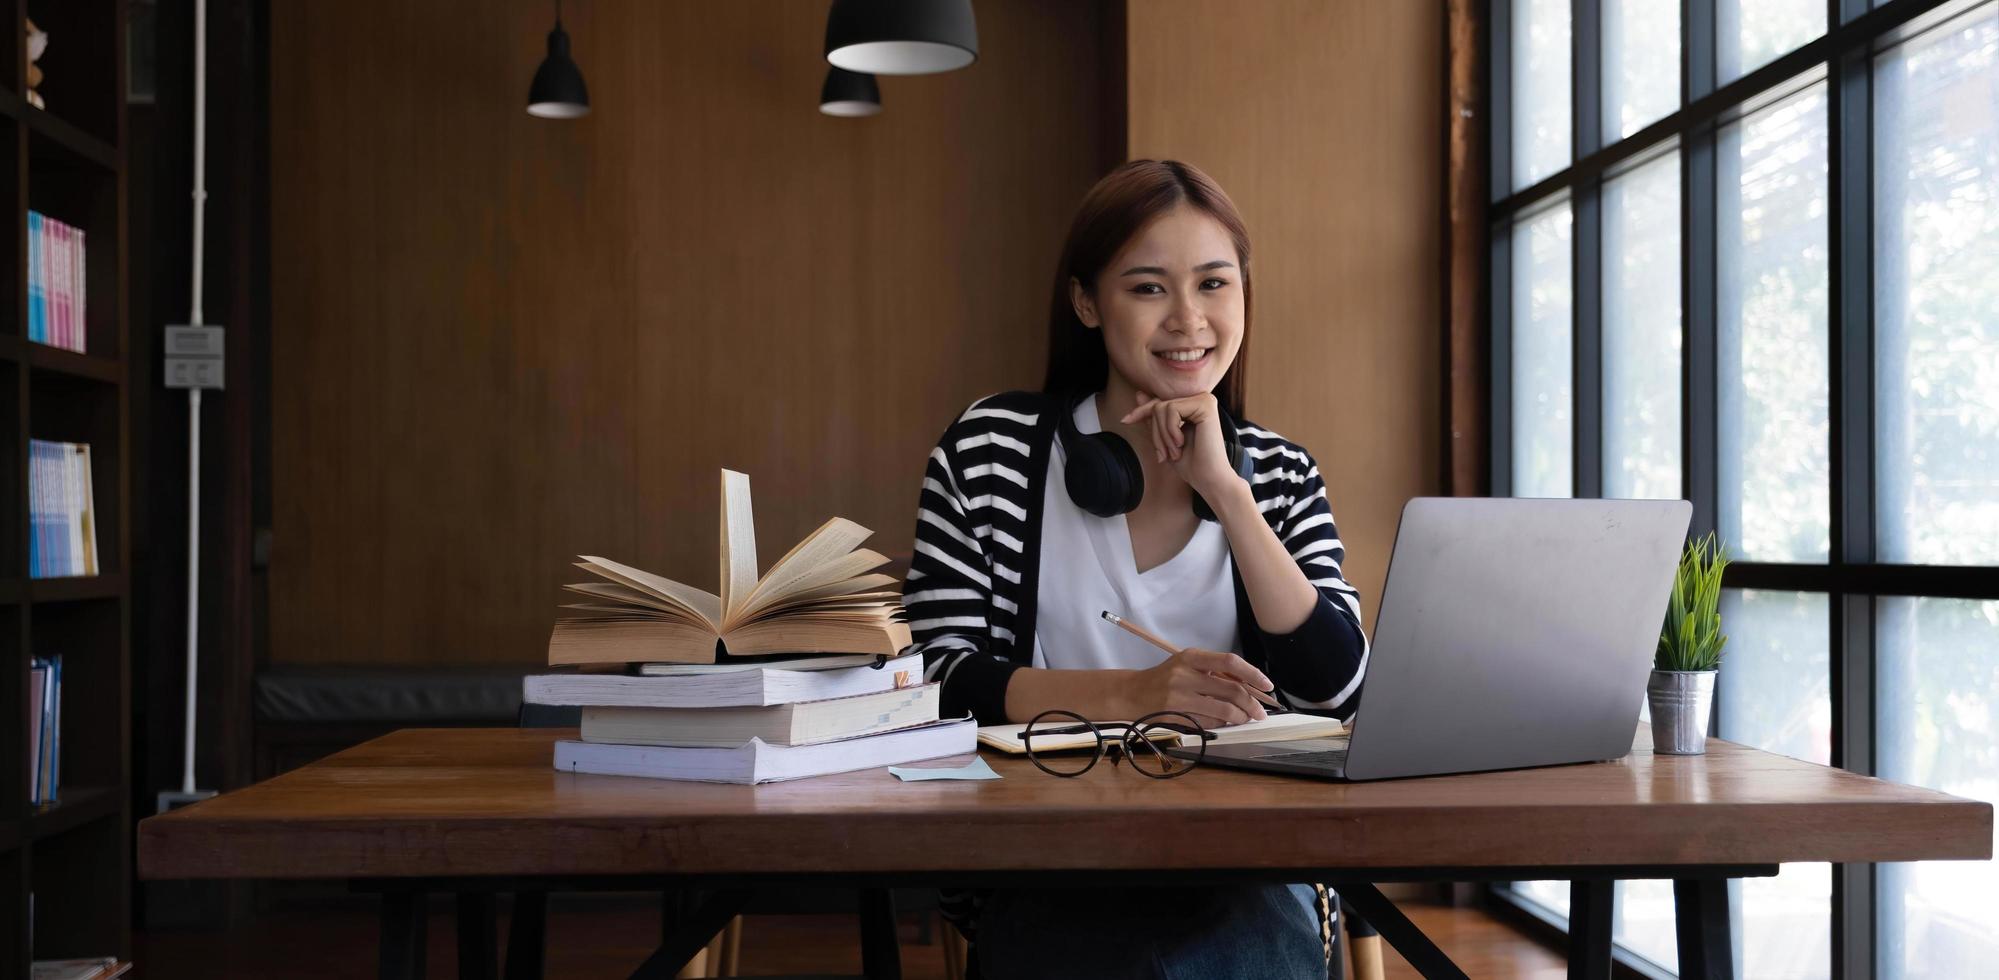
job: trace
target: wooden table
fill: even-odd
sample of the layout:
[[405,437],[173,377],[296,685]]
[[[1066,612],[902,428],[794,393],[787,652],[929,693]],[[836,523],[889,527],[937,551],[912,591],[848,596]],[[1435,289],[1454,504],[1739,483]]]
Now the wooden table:
[[[1705,757],[1654,756],[1642,731],[1631,755],[1620,762],[1356,784],[1321,782],[1206,767],[1163,782],[1103,764],[1076,780],[1050,777],[1021,760],[989,757],[1002,780],[899,782],[882,769],[750,788],[554,772],[551,743],[573,730],[402,730],[259,784],[141,822],[137,841],[140,878],[344,878],[432,891],[531,888],[549,885],[685,886],[715,890],[655,959],[672,968],[701,946],[743,888],[798,882],[958,886],[1212,880],[1327,881],[1427,975],[1461,975],[1376,891],[1371,882],[1568,879],[1573,892],[1571,976],[1609,976],[1612,882],[1632,878],[1675,879],[1682,978],[1729,976],[1728,878],[1772,875],[1784,862],[1869,862],[1991,858],[1992,806],[1713,740]],[[408,968],[407,949],[392,954],[385,930],[384,974]],[[385,902],[385,929],[398,928],[411,909]]]

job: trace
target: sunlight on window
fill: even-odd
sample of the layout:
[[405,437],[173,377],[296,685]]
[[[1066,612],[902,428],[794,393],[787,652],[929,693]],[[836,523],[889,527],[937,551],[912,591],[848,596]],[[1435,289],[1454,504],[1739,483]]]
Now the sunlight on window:
[[1680,90],[1680,35],[1679,4],[1648,0],[1603,0],[1601,11],[1603,132],[1607,142],[1628,136],[1679,107]]
[[1717,0],[1715,8],[1716,26],[1716,64],[1719,82],[1725,84],[1809,42],[1825,32],[1826,3],[1822,0]]
[[1516,0],[1511,35],[1513,190],[1524,188],[1569,165],[1571,154],[1571,0]]
[[1680,165],[1675,152],[1609,181],[1604,188],[1603,266],[1605,273],[1602,303],[1603,493],[1604,497],[1677,499],[1681,497],[1681,386]]
[[1824,87],[1821,83],[1754,113],[1720,131],[1718,157],[1718,350],[1720,530],[1739,558],[1752,561],[1824,562],[1829,552],[1827,134]]
[[1999,565],[1999,6],[1988,5],[1880,55],[1876,61],[1876,388],[1878,531],[1882,561],[1966,565]]
[[[1999,803],[1999,639],[1999,600],[1888,597],[1877,600],[1878,667],[1878,770],[1884,778],[1926,786],[1964,797]],[[1886,979],[1990,976],[1999,953],[1999,866],[1991,862],[1940,861],[1879,866],[1879,960]]]
[[1572,302],[1571,213],[1567,202],[1515,225],[1512,238],[1513,300],[1512,410],[1514,495],[1525,497],[1567,497],[1572,495]]

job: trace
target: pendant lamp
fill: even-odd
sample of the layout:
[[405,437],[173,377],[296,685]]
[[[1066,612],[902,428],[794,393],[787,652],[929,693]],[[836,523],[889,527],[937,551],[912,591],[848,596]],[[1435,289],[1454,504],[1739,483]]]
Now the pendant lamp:
[[547,56],[535,73],[528,98],[527,113],[541,118],[568,119],[586,116],[590,111],[587,89],[579,69],[571,58],[569,36],[563,28],[560,17],[560,1],[556,1],[556,24],[547,37]]
[[883,75],[927,74],[953,70],[972,64],[979,55],[976,24],[970,0],[834,0],[828,18],[825,41],[825,57],[832,66],[850,71]]
[[877,81],[874,75],[849,71],[836,67],[829,67],[820,96],[820,111],[828,115],[842,117],[862,117],[875,115],[882,111]]

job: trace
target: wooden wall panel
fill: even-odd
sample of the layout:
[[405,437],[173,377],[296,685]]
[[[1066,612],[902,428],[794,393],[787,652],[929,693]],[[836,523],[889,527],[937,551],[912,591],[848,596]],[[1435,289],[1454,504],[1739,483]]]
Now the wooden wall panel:
[[1442,190],[1444,44],[1442,4],[1309,0],[1151,0],[1130,3],[1127,23],[1128,155],[1180,159],[1200,166],[1220,182],[1243,212],[1252,238],[1256,299],[1251,345],[1249,416],[1304,445],[1319,461],[1348,553],[1346,572],[1376,609],[1400,510],[1407,497],[1440,493]]
[[878,550],[907,553],[925,454],[955,412],[977,395],[1040,382],[1047,288],[1071,208],[1101,171],[1099,7],[1067,0],[980,2],[982,57],[970,71],[882,81],[887,112],[870,120],[834,120],[816,112],[825,5],[784,0],[692,4],[609,0],[568,4],[565,16],[595,111],[576,123],[530,119],[522,104],[551,19],[549,5],[531,0],[272,4],[272,474],[271,659],[290,662],[537,662],[571,555],[598,552],[713,587],[718,467],[751,473],[765,563],[833,513],[873,527]]

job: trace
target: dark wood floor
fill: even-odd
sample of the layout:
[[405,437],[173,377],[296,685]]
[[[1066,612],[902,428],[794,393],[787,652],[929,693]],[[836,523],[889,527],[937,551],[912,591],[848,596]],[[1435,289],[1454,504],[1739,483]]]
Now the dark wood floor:
[[[303,979],[367,977],[373,973],[376,954],[374,909],[364,898],[344,897],[291,902],[227,930],[142,930],[135,938],[135,977],[157,980],[281,977]],[[648,955],[659,928],[657,905],[636,896],[556,896],[549,915],[549,979],[623,977]],[[1405,903],[1408,915],[1471,976],[1486,978],[1559,978],[1566,975],[1561,957],[1480,910]],[[752,916],[744,923],[742,975],[859,972],[860,962],[855,920],[847,916]],[[433,905],[429,929],[429,977],[448,978],[456,975],[456,945],[451,907],[441,900]],[[923,943],[916,921],[902,923],[902,966],[908,980],[943,980],[942,947]],[[1414,978],[1415,973],[1390,950],[1385,958],[1389,978]],[[503,905],[500,936],[506,927]]]

